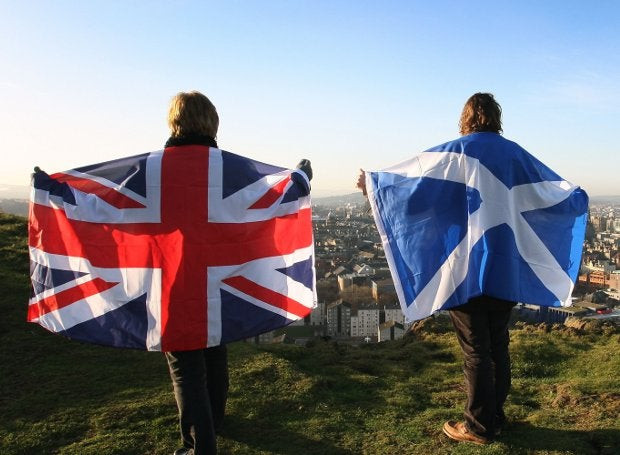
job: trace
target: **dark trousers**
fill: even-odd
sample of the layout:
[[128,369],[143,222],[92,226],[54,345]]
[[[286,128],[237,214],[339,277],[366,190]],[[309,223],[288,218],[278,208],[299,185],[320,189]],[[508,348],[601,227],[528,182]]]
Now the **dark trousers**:
[[183,446],[189,449],[194,449],[195,455],[211,455],[217,453],[216,442],[216,432],[220,427],[223,421],[229,383],[226,345],[198,350],[169,352],[165,353],[168,363],[179,413],[180,428]]
[[495,427],[499,427],[506,421],[503,409],[510,387],[511,379],[510,360],[508,348],[509,344],[509,336],[508,327],[512,308],[514,303],[485,296],[481,296],[470,300],[467,304],[451,309],[450,314],[456,334],[464,355],[464,370],[467,399],[464,415],[466,424],[469,430],[478,435],[489,438],[494,436]]

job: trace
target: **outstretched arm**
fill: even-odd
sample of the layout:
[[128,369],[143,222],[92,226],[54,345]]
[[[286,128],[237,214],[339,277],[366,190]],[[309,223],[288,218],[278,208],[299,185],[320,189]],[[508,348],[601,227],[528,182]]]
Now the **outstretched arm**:
[[312,180],[313,174],[310,160],[306,159],[302,159],[297,165],[297,169],[299,169],[305,173],[308,178],[309,181]]
[[358,177],[358,179],[356,183],[356,187],[360,189],[365,197],[366,195],[367,197],[366,179],[365,172],[361,169],[360,168],[360,173]]

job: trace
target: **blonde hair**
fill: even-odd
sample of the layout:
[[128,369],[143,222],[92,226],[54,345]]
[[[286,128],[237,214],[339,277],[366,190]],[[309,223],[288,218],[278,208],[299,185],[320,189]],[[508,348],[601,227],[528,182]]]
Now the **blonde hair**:
[[219,118],[215,107],[207,97],[198,91],[192,91],[190,92],[180,92],[171,99],[168,115],[168,124],[172,137],[177,137],[191,135],[204,135],[215,139],[219,124]]

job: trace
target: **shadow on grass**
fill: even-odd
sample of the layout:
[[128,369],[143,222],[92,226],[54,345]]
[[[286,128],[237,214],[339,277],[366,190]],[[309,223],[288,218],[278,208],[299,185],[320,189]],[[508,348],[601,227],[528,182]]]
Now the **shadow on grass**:
[[538,409],[541,407],[540,399],[536,396],[533,396],[532,392],[528,389],[524,390],[516,386],[512,386],[509,396],[509,402],[516,405],[525,407],[529,409],[529,410]]
[[[447,359],[453,362],[453,356],[440,351],[433,343],[419,341],[414,345],[410,345],[405,349],[399,345],[395,345],[391,348],[379,345],[365,345],[354,347],[331,342],[322,344],[309,349],[300,348],[290,349],[263,349],[276,357],[288,360],[291,369],[311,379],[312,384],[306,394],[305,404],[323,402],[351,412],[361,408],[372,412],[386,408],[386,398],[394,394],[385,392],[392,390],[399,384],[421,376],[424,371],[432,370]],[[407,406],[407,412],[421,412],[432,405],[430,385],[424,382],[417,388],[409,392],[406,403],[400,402],[399,406]],[[393,361],[394,353],[404,351],[407,355],[406,360]]]
[[515,422],[500,436],[499,440],[513,447],[527,451],[558,451],[563,453],[580,454],[592,454],[609,455],[616,454],[620,444],[620,430],[611,428],[607,429],[585,430],[575,430],[539,427],[526,422]]
[[[353,455],[354,451],[336,447],[331,441],[310,439],[299,433],[291,431],[279,423],[265,417],[268,422],[262,423],[260,419],[245,419],[237,415],[227,415],[220,437],[226,440],[230,440],[250,446],[254,451],[264,451],[276,455],[286,455],[294,453],[314,454],[319,455],[327,454],[340,455]],[[220,454],[237,453],[236,451],[229,451],[224,447],[219,450]]]
[[1,414],[7,419],[42,421],[57,413],[63,413],[69,406],[88,410],[119,399],[139,399],[145,390],[156,391],[171,385],[163,354],[89,345],[69,340],[57,335],[48,333],[40,327],[22,321],[0,339],[5,350],[0,355],[0,362],[3,366],[3,373],[0,378],[0,388],[2,392],[0,403]]

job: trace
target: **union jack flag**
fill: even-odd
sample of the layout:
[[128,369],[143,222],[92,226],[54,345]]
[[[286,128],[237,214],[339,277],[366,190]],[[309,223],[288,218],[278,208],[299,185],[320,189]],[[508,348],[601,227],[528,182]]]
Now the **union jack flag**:
[[35,173],[32,184],[29,223],[29,243],[32,289],[27,319],[66,337],[98,344],[158,351],[190,350],[213,346],[249,337],[284,326],[309,314],[315,303],[315,277],[309,182],[304,172],[268,165],[206,145],[169,146],[164,150],[79,168],[51,175]]

